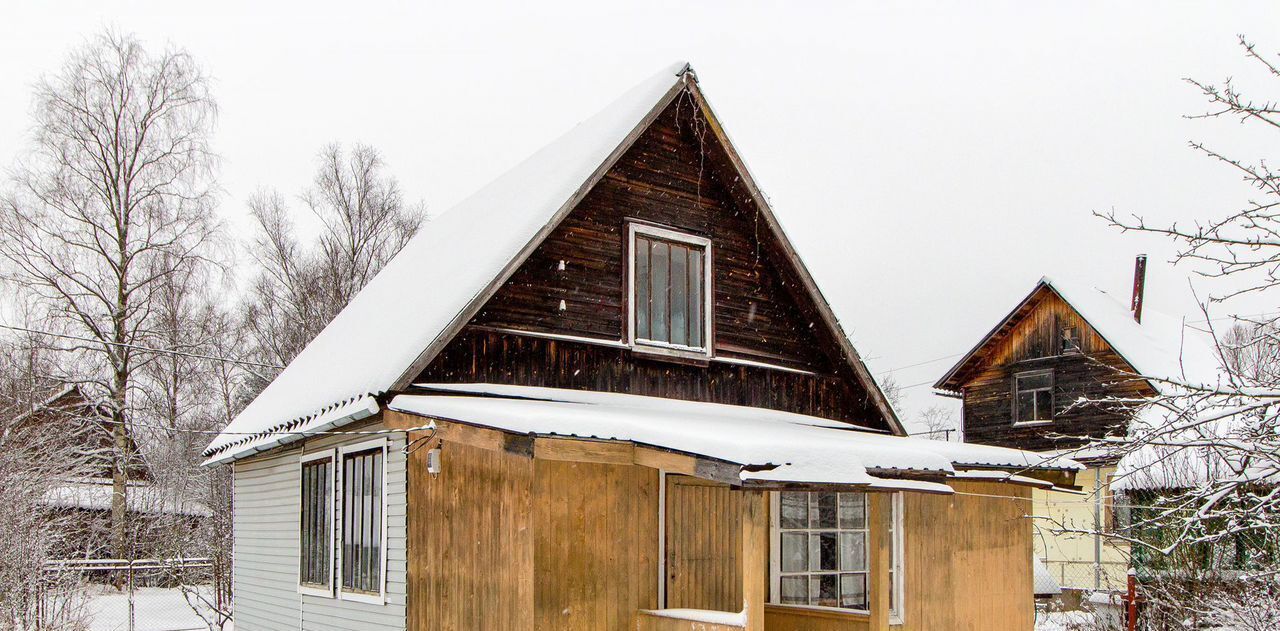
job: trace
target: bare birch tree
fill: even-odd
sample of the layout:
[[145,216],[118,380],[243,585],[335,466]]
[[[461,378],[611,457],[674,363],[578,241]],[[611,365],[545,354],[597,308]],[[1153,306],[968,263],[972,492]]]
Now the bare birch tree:
[[[1142,406],[1125,436],[1108,439],[1101,444],[1121,459],[1119,486],[1134,486],[1139,478],[1148,479],[1140,487],[1157,490],[1127,500],[1139,504],[1125,528],[1112,534],[1129,542],[1137,553],[1172,559],[1196,550],[1197,562],[1211,562],[1216,554],[1229,549],[1232,577],[1258,577],[1250,601],[1280,610],[1273,578],[1280,569],[1280,402],[1280,372],[1276,371],[1277,321],[1274,317],[1237,319],[1237,326],[1221,330],[1214,323],[1216,310],[1229,308],[1232,299],[1249,294],[1280,298],[1280,176],[1263,160],[1251,161],[1230,156],[1202,142],[1190,142],[1191,148],[1240,175],[1257,196],[1236,209],[1216,212],[1216,217],[1188,225],[1155,225],[1138,216],[1100,215],[1121,230],[1164,235],[1179,245],[1174,262],[1187,264],[1216,290],[1201,302],[1207,337],[1213,341],[1220,366],[1216,377],[1193,376],[1185,364],[1181,375],[1143,375],[1160,385],[1161,395],[1149,400],[1107,400],[1102,403]],[[1188,117],[1198,119],[1234,119],[1261,134],[1280,134],[1280,108],[1275,101],[1250,99],[1231,78],[1220,84],[1187,79],[1210,103],[1208,111]],[[1270,90],[1280,86],[1280,55],[1264,55],[1242,36],[1239,41],[1247,59],[1271,79]],[[1210,603],[1182,603],[1177,611],[1207,611]],[[1229,614],[1218,610],[1216,620]]]
[[321,226],[313,243],[300,239],[287,200],[275,191],[261,191],[249,200],[249,207],[258,224],[258,234],[250,249],[259,271],[249,291],[245,321],[259,362],[286,365],[316,336],[417,231],[426,217],[422,205],[406,203],[395,178],[389,175],[379,153],[371,147],[357,144],[348,152],[336,143],[319,152],[317,173],[311,187],[299,197]]
[[45,311],[46,317],[85,341],[72,346],[85,379],[97,385],[109,403],[117,453],[113,476],[112,524],[115,554],[128,556],[126,487],[127,425],[138,372],[154,339],[152,327],[158,287],[174,272],[207,263],[206,255],[220,228],[212,215],[215,200],[212,172],[216,162],[208,143],[216,111],[207,78],[189,54],[181,50],[149,51],[133,36],[109,33],[93,38],[70,55],[62,69],[40,81],[35,88],[32,141],[19,159],[0,213],[0,256],[8,279]]
[[958,431],[954,412],[947,408],[935,405],[925,409],[919,416],[919,423],[925,427],[923,435],[927,438],[935,440],[950,441],[952,432]]

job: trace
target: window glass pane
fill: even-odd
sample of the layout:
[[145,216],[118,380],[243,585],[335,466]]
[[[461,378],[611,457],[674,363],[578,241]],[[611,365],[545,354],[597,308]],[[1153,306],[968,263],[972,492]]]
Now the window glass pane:
[[781,542],[780,563],[782,572],[805,572],[808,568],[808,556],[807,535],[802,532],[783,532],[780,537]]
[[1035,393],[1036,405],[1036,420],[1050,420],[1052,417],[1052,400],[1051,391],[1047,390],[1040,390]]
[[867,567],[866,546],[866,532],[840,532],[839,536],[840,546],[840,570],[845,571],[865,571]]
[[854,529],[861,529],[866,527],[866,511],[865,496],[860,493],[839,493],[839,519],[841,528]]
[[[777,534],[780,548],[777,568],[779,591],[773,601],[784,604],[808,604],[814,606],[868,610],[869,531],[867,495],[861,493],[787,492],[779,494],[778,526],[786,526]],[[897,547],[890,550],[890,582],[900,573]],[[891,524],[889,530],[891,545],[896,547],[898,535]],[[896,498],[891,505],[895,519],[900,509]],[[900,595],[897,589],[890,598],[890,607],[901,606],[892,600]]]
[[1061,347],[1060,352],[1065,353],[1079,351],[1080,349],[1078,333],[1076,327],[1064,327],[1061,332]]
[[689,298],[689,346],[703,348],[703,333],[705,325],[702,314],[702,304],[704,292],[703,281],[704,274],[702,266],[703,250],[692,247],[689,251],[689,277],[690,281]]
[[671,336],[669,341],[674,344],[687,345],[688,341],[688,248],[676,245],[671,245],[670,294],[670,302],[671,314],[670,318]]
[[1035,397],[1033,392],[1019,392],[1016,399],[1016,420],[1021,421],[1028,421],[1035,420]]
[[833,571],[839,568],[837,537],[837,532],[819,532],[810,534],[809,538],[810,570],[824,570]]
[[328,554],[322,542],[323,523],[327,521],[326,509],[323,498],[328,496],[324,491],[326,461],[312,461],[303,465],[300,491],[302,495],[302,513],[300,517],[301,538],[300,561],[300,581],[305,584],[323,584],[327,582],[327,575],[321,572],[324,568],[322,556]]
[[811,576],[810,583],[810,604],[831,607],[836,607],[840,605],[837,597],[838,587],[838,575],[834,574],[824,574]]
[[352,590],[376,593],[381,589],[382,522],[383,518],[382,493],[382,473],[383,461],[382,450],[378,449],[345,456],[343,460],[343,555],[342,563],[343,587]]
[[807,576],[785,576],[780,579],[781,602],[785,604],[808,604]]
[[808,493],[783,492],[780,497],[780,527],[788,529],[805,528],[807,523],[808,503]]
[[636,325],[635,337],[645,339],[651,339],[651,334],[649,326],[650,304],[649,300],[650,292],[650,241],[642,238],[637,238],[635,245],[635,276],[634,280],[635,290],[635,311]]
[[660,241],[654,241],[651,254],[651,333],[650,339],[665,342],[669,341],[669,284],[670,276],[669,253],[670,249],[669,245]]
[[1030,375],[1020,375],[1016,377],[1019,391],[1031,390],[1045,388],[1049,388],[1051,384],[1051,375],[1047,373],[1041,373]]
[[634,295],[630,298],[634,301],[635,339],[703,349],[705,342],[707,307],[704,301],[704,278],[707,262],[705,246],[636,235],[634,239],[635,258],[634,265]]
[[868,605],[866,585],[866,574],[844,574],[840,576],[841,608],[867,609]]
[[810,528],[837,528],[837,493],[811,493],[810,518]]

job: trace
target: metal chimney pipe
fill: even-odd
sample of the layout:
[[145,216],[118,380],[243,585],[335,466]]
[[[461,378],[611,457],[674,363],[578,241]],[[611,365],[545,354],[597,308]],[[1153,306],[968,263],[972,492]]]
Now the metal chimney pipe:
[[1148,255],[1140,254],[1136,257],[1135,264],[1133,286],[1131,305],[1131,311],[1136,322],[1141,323],[1142,310],[1144,298],[1146,264]]

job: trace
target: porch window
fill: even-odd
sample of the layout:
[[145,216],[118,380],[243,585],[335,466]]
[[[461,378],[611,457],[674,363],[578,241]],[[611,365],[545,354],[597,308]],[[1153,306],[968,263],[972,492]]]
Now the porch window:
[[866,496],[860,493],[808,492],[785,492],[780,494],[777,522],[779,552],[776,573],[777,592],[774,600],[781,604],[806,605],[858,610],[867,610],[868,562],[867,553],[868,541]]
[[343,599],[364,600],[370,597],[381,598],[383,582],[384,558],[384,469],[385,441],[344,447],[341,462],[342,500],[341,546],[341,584]]
[[661,228],[638,224],[630,224],[630,306],[631,341],[634,346],[671,354],[709,355],[710,330],[710,240]]
[[300,545],[299,578],[300,591],[317,595],[332,596],[332,566],[331,555],[333,547],[333,452],[332,450],[304,456],[301,462],[300,493]]
[[1053,417],[1053,375],[1052,371],[1034,371],[1014,374],[1014,423],[1042,423],[1052,421]]
[[[869,536],[868,499],[866,494],[854,492],[779,492],[776,496],[773,524],[773,553],[771,565],[771,602],[776,604],[831,608],[862,612],[869,611]],[[891,615],[900,619],[902,593],[902,532],[900,519],[901,497],[895,497],[892,507],[890,558]]]

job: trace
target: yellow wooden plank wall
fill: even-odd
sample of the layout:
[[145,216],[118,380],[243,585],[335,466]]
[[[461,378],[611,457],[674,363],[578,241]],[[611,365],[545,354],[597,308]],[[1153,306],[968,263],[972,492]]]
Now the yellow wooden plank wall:
[[[904,498],[905,620],[904,631],[925,631],[936,630],[1031,631],[1034,625],[1031,565],[1032,547],[1030,513],[1030,488],[997,483],[953,482],[957,496],[906,494]],[[980,497],[985,494],[1010,497]]]
[[409,629],[416,631],[491,629],[532,629],[534,553],[531,504],[534,472],[533,459],[503,451],[486,450],[449,442],[443,449],[443,470],[437,478],[426,473],[426,449],[415,450],[410,461],[409,508]]
[[740,611],[742,607],[742,581],[740,568],[741,534],[741,493],[723,485],[713,485],[696,479],[669,475],[667,481],[666,538],[667,607],[728,611]]
[[535,602],[536,630],[629,630],[635,611],[657,607],[658,515],[658,472],[651,468],[636,466],[535,460],[536,478],[533,504]]

